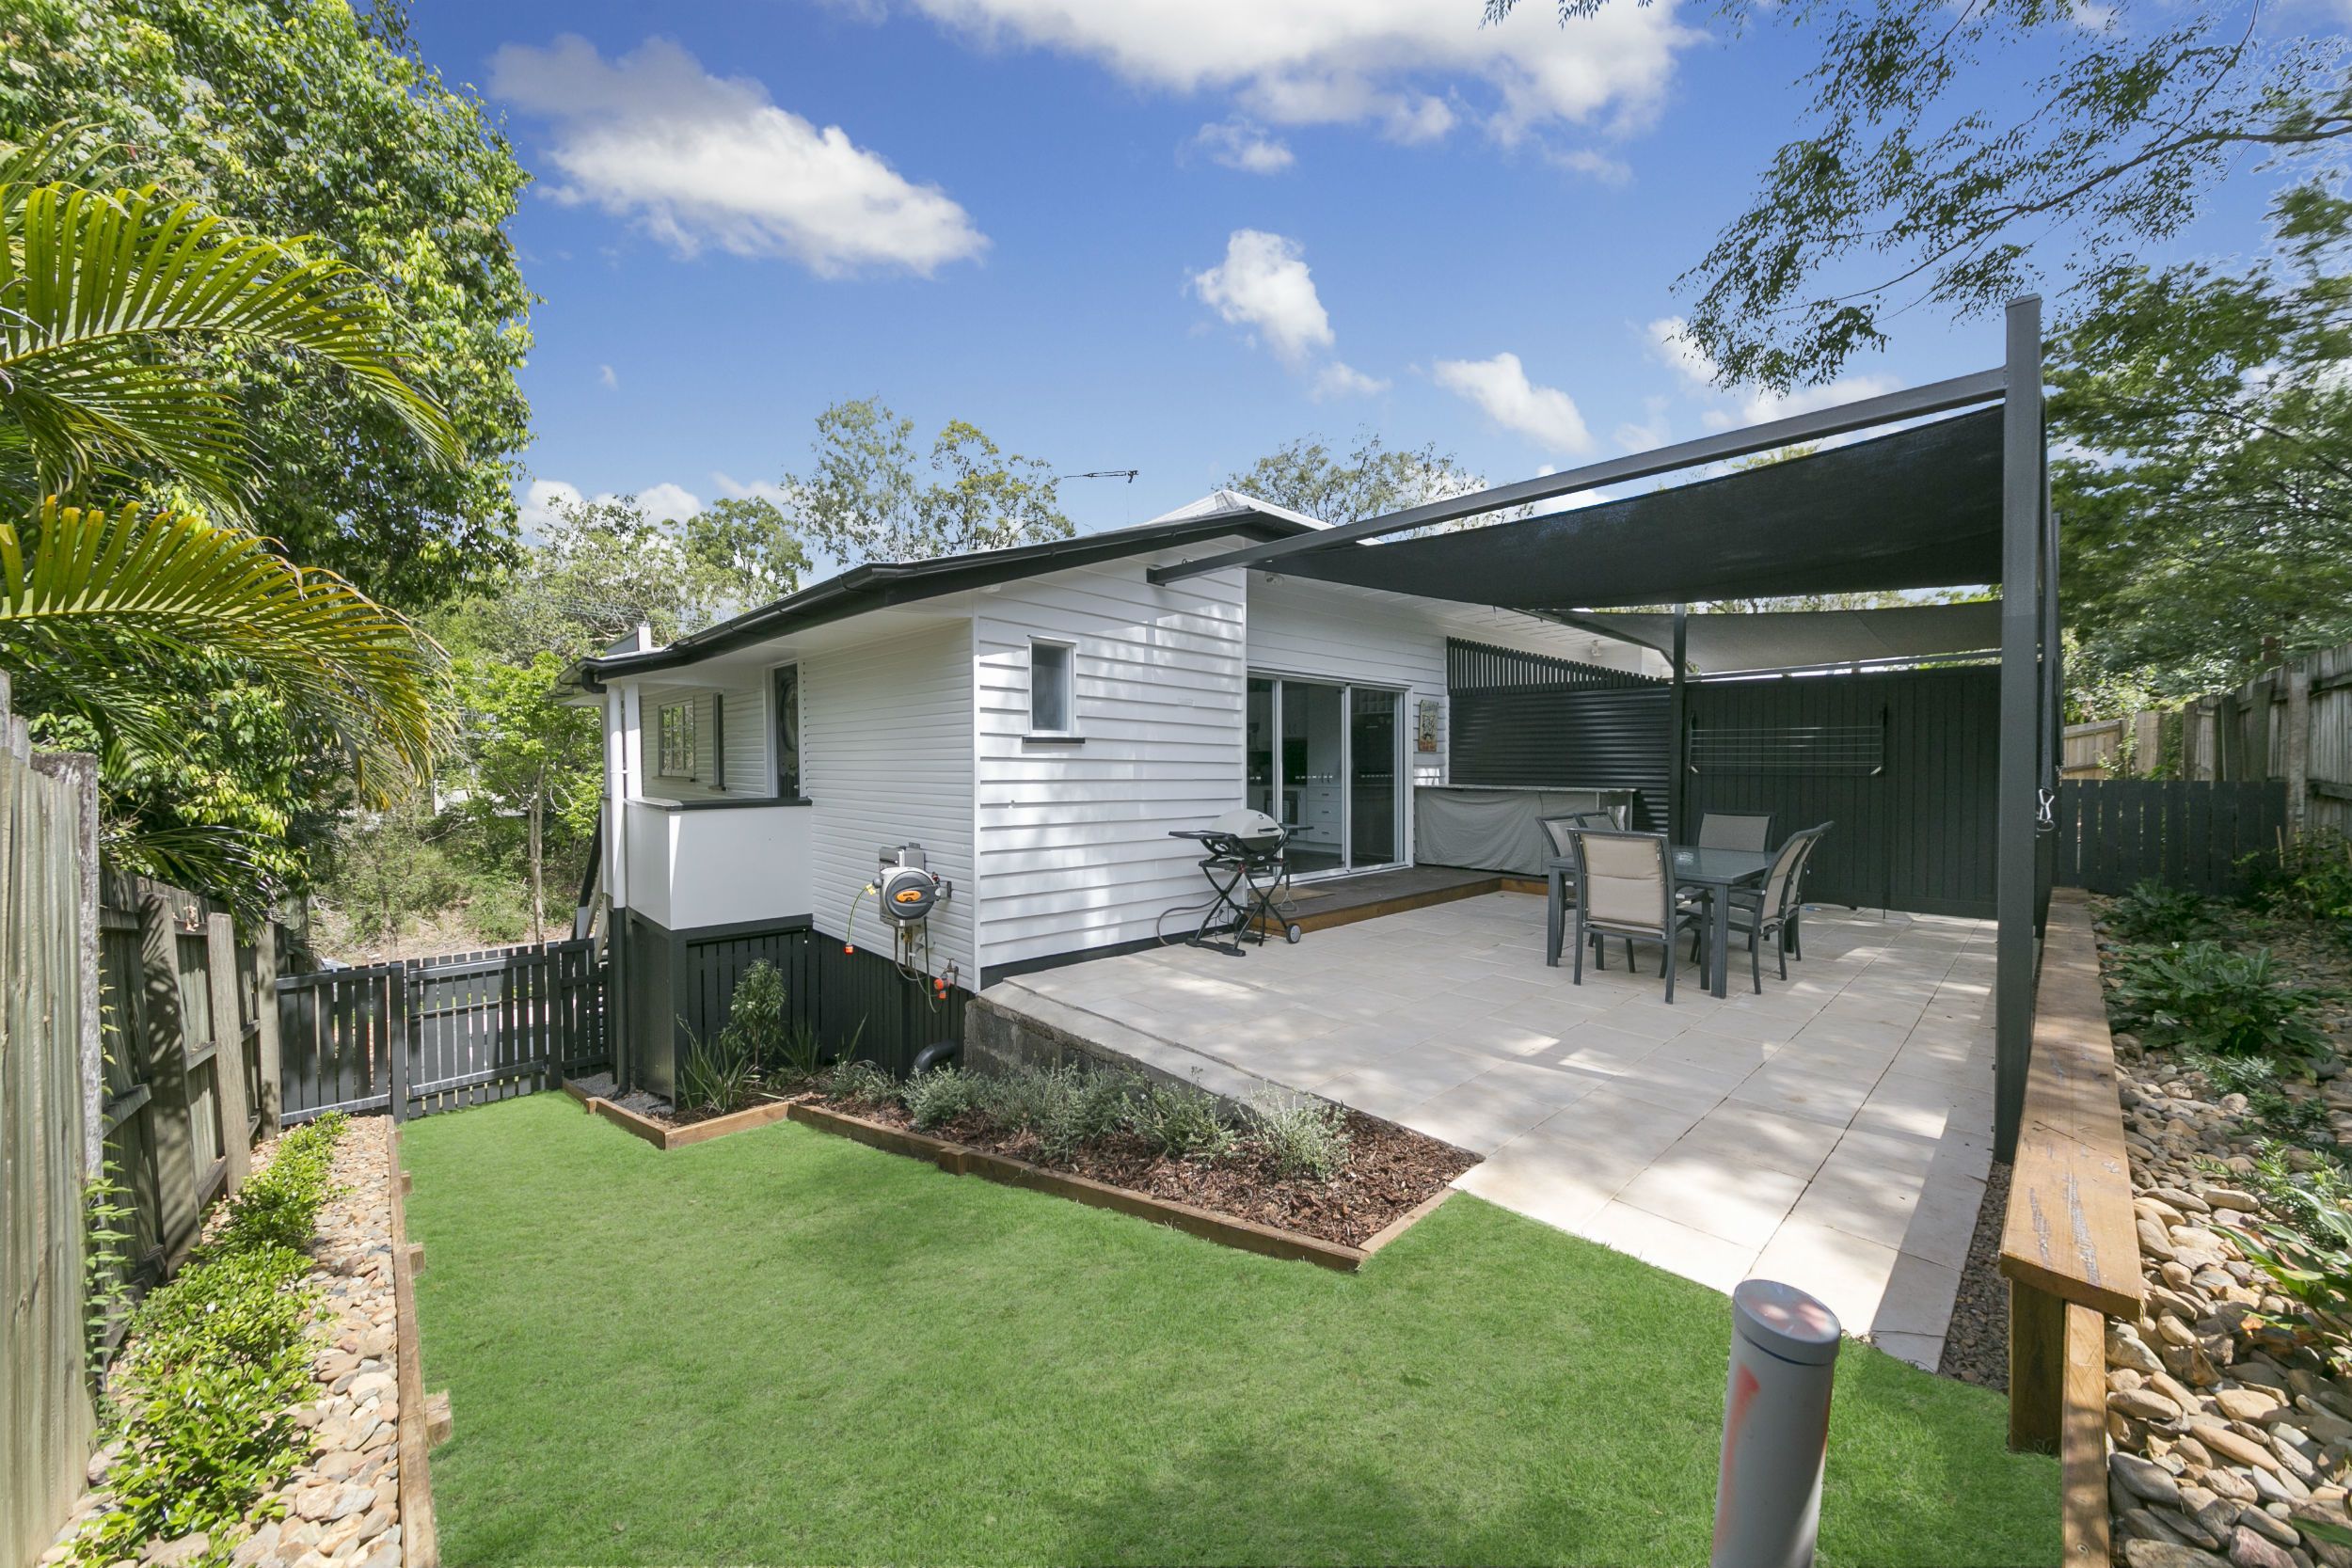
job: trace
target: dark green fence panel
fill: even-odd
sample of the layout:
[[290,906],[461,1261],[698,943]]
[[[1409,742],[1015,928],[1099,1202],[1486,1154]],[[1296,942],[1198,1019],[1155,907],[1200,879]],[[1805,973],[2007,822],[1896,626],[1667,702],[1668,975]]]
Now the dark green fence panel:
[[281,1119],[290,1124],[336,1109],[357,1114],[389,1111],[402,1118],[540,1091],[609,1065],[612,1056],[607,1018],[607,969],[588,942],[577,941],[281,976],[276,984],[279,1017]]
[[1820,902],[1983,918],[1993,917],[1998,700],[1997,672],[1989,667],[1948,668],[1695,683],[1688,696],[1691,731],[1682,835],[1692,836],[1707,811],[1772,813],[1777,835],[1824,822],[1835,824],[1807,870],[1806,895]]
[[2062,781],[2054,815],[2056,882],[2102,894],[2121,893],[2145,879],[2216,896],[2234,896],[2244,891],[2248,860],[2276,855],[2287,821],[2284,781],[2221,782],[2134,779]]

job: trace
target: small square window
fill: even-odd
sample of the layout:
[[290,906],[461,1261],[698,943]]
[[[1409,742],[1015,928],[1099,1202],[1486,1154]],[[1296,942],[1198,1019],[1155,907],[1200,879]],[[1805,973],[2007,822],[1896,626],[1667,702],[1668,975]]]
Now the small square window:
[[1030,660],[1030,730],[1039,734],[1067,734],[1074,729],[1073,668],[1075,655],[1071,644],[1033,641]]

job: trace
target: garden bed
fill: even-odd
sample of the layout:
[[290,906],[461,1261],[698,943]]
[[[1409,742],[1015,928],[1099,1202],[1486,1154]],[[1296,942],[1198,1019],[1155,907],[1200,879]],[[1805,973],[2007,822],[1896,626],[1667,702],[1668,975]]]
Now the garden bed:
[[2109,1489],[2118,1555],[2128,1563],[2352,1568],[2352,1338],[2346,1335],[2352,1255],[2345,1252],[2346,1147],[2352,1136],[2352,1021],[2343,1006],[2352,984],[2352,952],[2335,920],[2248,911],[2142,888],[2102,910],[2100,938],[2146,1294],[2138,1321],[2109,1323],[2106,1345]]
[[1045,1153],[1035,1132],[1002,1129],[977,1113],[965,1113],[920,1134],[903,1105],[843,1102],[817,1090],[802,1103],[919,1136],[926,1145],[952,1146],[995,1155],[1041,1172],[1073,1176],[1094,1183],[1362,1252],[1375,1238],[1444,1192],[1478,1158],[1467,1151],[1350,1110],[1343,1117],[1350,1151],[1343,1168],[1329,1180],[1279,1175],[1264,1149],[1244,1133],[1234,1154],[1213,1162],[1164,1157],[1133,1133],[1111,1132],[1057,1158]]

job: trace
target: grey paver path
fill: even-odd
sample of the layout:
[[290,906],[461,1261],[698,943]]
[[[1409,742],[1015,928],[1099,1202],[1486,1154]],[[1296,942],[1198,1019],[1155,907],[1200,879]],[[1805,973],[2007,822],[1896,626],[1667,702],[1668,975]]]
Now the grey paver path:
[[1936,1365],[1982,1195],[1991,1147],[1993,927],[1986,922],[1819,910],[1806,915],[1805,956],[1781,983],[1767,958],[1763,995],[1749,992],[1743,953],[1736,954],[1731,996],[1712,999],[1685,957],[1674,1006],[1664,1004],[1655,946],[1638,949],[1643,974],[1627,973],[1622,944],[1580,986],[1544,964],[1541,898],[1502,892],[1311,934],[1298,946],[1251,947],[1242,958],[1179,947],[1102,959],[999,982],[987,995],[1235,1094],[1267,1084],[1318,1093],[1486,1155],[1457,1184],[1492,1201],[1724,1291],[1750,1275],[1784,1279],[1820,1295],[1851,1331],[1918,1365]]

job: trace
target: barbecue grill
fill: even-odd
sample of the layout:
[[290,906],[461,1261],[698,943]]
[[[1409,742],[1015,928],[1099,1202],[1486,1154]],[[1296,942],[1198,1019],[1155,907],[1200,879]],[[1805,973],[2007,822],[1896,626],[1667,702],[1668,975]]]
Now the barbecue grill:
[[1284,909],[1290,880],[1284,851],[1289,833],[1283,825],[1261,811],[1241,809],[1219,816],[1205,829],[1173,830],[1169,836],[1200,843],[1204,852],[1200,865],[1213,892],[1209,899],[1167,910],[1160,918],[1157,931],[1163,943],[1181,942],[1239,956],[1244,939],[1263,942],[1267,926],[1279,927],[1289,943],[1300,942],[1303,931]]

